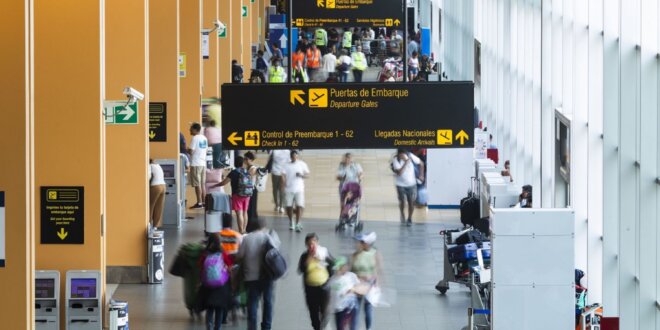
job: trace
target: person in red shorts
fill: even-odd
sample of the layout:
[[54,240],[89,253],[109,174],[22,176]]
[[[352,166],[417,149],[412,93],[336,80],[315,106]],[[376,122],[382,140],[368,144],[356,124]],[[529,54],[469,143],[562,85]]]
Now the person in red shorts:
[[252,163],[255,158],[254,153],[247,152],[244,157],[236,156],[235,163],[236,168],[229,173],[225,179],[217,185],[223,186],[230,182],[232,193],[231,203],[233,210],[236,214],[239,233],[243,234],[246,232],[247,224],[248,211],[250,200],[255,188],[255,183],[256,168]]

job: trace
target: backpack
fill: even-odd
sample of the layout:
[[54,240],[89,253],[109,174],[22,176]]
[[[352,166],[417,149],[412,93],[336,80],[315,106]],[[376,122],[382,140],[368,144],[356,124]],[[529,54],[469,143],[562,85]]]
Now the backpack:
[[246,197],[253,195],[254,187],[254,183],[251,178],[248,170],[242,168],[238,168],[237,171],[239,175],[238,182],[238,190],[237,195]]
[[221,253],[215,253],[213,254],[209,254],[204,260],[202,272],[202,282],[206,287],[215,288],[221,287],[226,284],[229,279],[229,273],[225,264]]
[[268,280],[276,280],[282,277],[286,273],[287,269],[287,263],[284,257],[279,250],[273,243],[269,234],[269,238],[266,243],[264,257],[263,277]]

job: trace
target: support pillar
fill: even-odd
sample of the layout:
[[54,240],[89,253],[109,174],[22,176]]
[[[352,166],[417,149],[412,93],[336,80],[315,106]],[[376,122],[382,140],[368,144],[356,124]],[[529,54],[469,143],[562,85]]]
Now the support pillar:
[[33,158],[32,129],[33,113],[32,100],[32,50],[29,48],[32,28],[31,14],[29,10],[32,4],[32,0],[6,0],[0,2],[0,28],[3,32],[2,46],[3,50],[0,54],[0,61],[6,65],[0,66],[0,96],[4,103],[3,118],[0,122],[0,148],[9,156],[2,162],[0,174],[0,212],[4,209],[4,216],[0,214],[0,292],[9,299],[3,299],[0,303],[0,314],[3,329],[28,329],[33,327],[34,321],[33,311],[34,283],[34,239]]
[[137,116],[137,124],[106,124],[106,163],[107,177],[106,196],[108,205],[107,214],[107,243],[108,283],[144,283],[147,279],[146,262],[147,253],[146,232],[149,221],[149,180],[147,172],[149,154],[148,137],[149,72],[148,43],[148,8],[146,0],[105,0],[106,16],[106,78],[105,91],[107,100],[127,100],[122,90],[129,86],[145,94],[145,99],[137,102],[138,112],[132,116]]
[[[92,270],[101,272],[100,290],[102,298],[105,298],[105,210],[106,206],[105,185],[105,127],[101,104],[105,98],[104,27],[104,0],[66,1],[34,0],[34,108],[34,154],[35,224],[35,268],[61,271],[61,288],[65,288],[65,273],[70,270]],[[82,217],[64,228],[62,242],[55,244],[41,243],[44,236],[41,232],[42,222],[53,227],[52,221],[41,217],[42,200],[39,188],[48,186],[75,186],[84,188],[84,199],[78,200],[83,207]],[[81,233],[84,243],[64,244],[80,235],[66,231],[82,223],[84,227]],[[61,290],[60,299],[64,302],[65,290]],[[63,307],[60,320],[65,320]]]

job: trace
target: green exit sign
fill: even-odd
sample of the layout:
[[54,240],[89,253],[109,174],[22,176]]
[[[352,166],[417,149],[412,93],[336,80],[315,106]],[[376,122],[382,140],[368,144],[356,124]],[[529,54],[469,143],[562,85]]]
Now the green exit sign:
[[127,105],[127,101],[109,101],[104,103],[104,115],[106,124],[138,124],[138,106],[137,102]]

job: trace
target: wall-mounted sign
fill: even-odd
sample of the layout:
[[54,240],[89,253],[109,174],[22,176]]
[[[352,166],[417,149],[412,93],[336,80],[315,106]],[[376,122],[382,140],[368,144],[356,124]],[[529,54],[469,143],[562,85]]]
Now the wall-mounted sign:
[[149,142],[167,142],[167,104],[164,102],[149,102]]
[[186,54],[184,53],[180,53],[178,57],[178,65],[179,77],[181,78],[185,78],[187,74],[186,61]]
[[128,105],[126,101],[104,101],[104,108],[105,124],[137,124],[139,120],[138,106],[138,102],[133,103]]
[[[474,121],[473,101],[474,85],[470,82],[442,82],[436,83],[341,84],[263,84],[226,84],[222,86],[222,98],[223,118],[222,123],[223,149],[318,149],[389,148],[405,147],[410,148],[473,148],[472,136]],[[268,109],[246,120],[246,109]]]
[[209,36],[209,32],[202,32],[201,41],[201,51],[203,59],[209,59],[210,55]]
[[402,0],[295,0],[290,3],[292,3],[291,14],[293,26],[298,27],[364,27],[368,26],[375,27],[395,27],[403,26],[404,18],[404,4]]
[[84,244],[84,187],[41,187],[41,244]]

